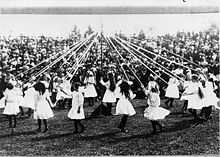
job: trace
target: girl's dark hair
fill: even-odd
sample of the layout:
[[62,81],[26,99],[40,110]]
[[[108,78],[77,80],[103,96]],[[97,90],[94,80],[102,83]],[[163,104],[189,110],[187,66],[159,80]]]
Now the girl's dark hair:
[[35,90],[41,93],[42,94],[44,94],[46,89],[45,85],[41,82],[37,82],[34,86]]
[[71,87],[71,90],[73,93],[74,89],[79,89],[80,83],[79,82],[75,82]]
[[10,90],[14,88],[13,84],[9,83],[5,86]]
[[150,81],[154,81],[154,77],[151,75],[150,74],[149,79]]
[[152,87],[154,88],[151,88],[151,92],[155,93],[159,92],[158,91],[156,87]]
[[116,87],[114,78],[112,73],[108,73],[108,75],[110,83],[110,89],[109,87],[110,91],[114,92],[114,91]]
[[205,80],[201,80],[202,85],[205,89],[206,85],[206,81]]
[[120,85],[120,87],[122,95],[125,95],[126,98],[129,98],[130,96],[129,90],[130,90],[129,84],[125,81],[123,81]]

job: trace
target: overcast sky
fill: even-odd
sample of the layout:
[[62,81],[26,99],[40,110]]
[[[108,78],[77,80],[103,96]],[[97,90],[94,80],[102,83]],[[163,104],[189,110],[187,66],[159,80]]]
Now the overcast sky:
[[161,14],[129,15],[31,15],[24,15],[19,14],[15,15],[0,15],[0,36],[5,35],[14,35],[16,36],[21,34],[28,35],[39,36],[37,35],[57,36],[61,36],[66,37],[76,24],[83,33],[87,29],[89,25],[96,31],[100,31],[101,23],[103,23],[103,29],[106,34],[113,33],[120,30],[128,35],[139,32],[142,29],[146,34],[151,35],[159,35],[167,33],[173,33],[184,30],[187,31],[197,31],[205,29],[213,23],[219,24],[219,14]]
[[[213,13],[211,14],[137,14],[106,15],[93,15],[89,14],[85,15],[63,14],[55,14],[51,15],[47,14],[0,14],[0,36],[14,35],[17,36],[21,34],[37,36],[41,35],[54,36],[68,36],[74,25],[77,25],[80,29],[83,33],[90,24],[95,31],[100,31],[101,23],[103,23],[103,28],[105,33],[110,34],[120,30],[129,35],[143,30],[148,35],[161,35],[167,33],[174,33],[177,31],[198,31],[206,28],[213,23],[219,24],[219,13]],[[220,0],[186,0],[185,4],[182,0],[1,0],[0,9],[6,7],[49,7],[60,6],[58,7],[67,6],[123,6],[172,6],[178,7],[181,6],[218,6]]]

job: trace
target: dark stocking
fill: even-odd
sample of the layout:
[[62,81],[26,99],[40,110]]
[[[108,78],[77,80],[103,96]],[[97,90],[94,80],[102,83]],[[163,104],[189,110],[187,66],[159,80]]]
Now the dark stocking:
[[182,108],[182,111],[186,111],[187,109],[188,104],[188,100],[186,100],[185,99],[184,104]]
[[47,127],[47,123],[46,119],[43,119],[43,121],[45,128],[44,132],[45,132],[49,129]]
[[171,100],[170,101],[170,105],[168,106],[173,107],[173,104],[174,98],[170,98]]
[[7,117],[9,121],[9,127],[12,127],[12,115],[8,115]]
[[208,106],[210,107],[206,107],[206,109],[205,116],[206,120],[211,119],[212,106]]
[[198,115],[197,112],[197,110],[196,109],[192,109],[192,113],[194,117],[194,123],[199,123],[201,119]]
[[17,115],[13,115],[14,123],[14,128],[16,128],[17,123],[16,116]]
[[78,120],[78,124],[79,124],[81,128],[81,132],[83,132],[85,128],[85,127],[80,120]]
[[125,131],[124,127],[125,129],[125,125],[127,121],[128,115],[123,115],[123,116],[120,123],[119,128],[122,130],[120,131]]
[[38,127],[37,131],[41,131],[41,119],[38,119]]
[[74,120],[74,123],[75,129],[74,133],[78,133],[78,120]]
[[156,134],[157,133],[156,129],[156,125],[155,121],[151,120],[151,122],[153,130],[151,133],[152,134]]
[[158,125],[161,133],[162,130],[162,125],[157,121],[155,121],[155,125]]
[[108,115],[112,115],[111,111],[112,109],[112,103],[107,103],[106,102],[107,106],[109,112]]

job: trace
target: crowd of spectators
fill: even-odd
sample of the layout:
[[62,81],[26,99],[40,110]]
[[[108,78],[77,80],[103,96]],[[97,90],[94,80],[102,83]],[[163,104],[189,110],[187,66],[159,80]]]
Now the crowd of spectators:
[[[190,66],[195,69],[197,64],[215,75],[219,75],[219,29],[216,27],[199,32],[178,32],[174,35],[167,34],[164,36],[158,36],[155,38],[140,38],[137,36],[128,37],[120,33],[115,35],[134,44],[152,52],[158,55],[152,55],[145,51],[139,50],[153,59],[158,63],[170,70],[172,70],[178,67],[174,62],[180,63],[185,66]],[[1,78],[9,74],[16,76],[23,73],[26,70],[33,67],[44,60],[44,63],[29,71],[23,75],[19,75],[19,79],[23,81],[27,80],[34,73],[40,70],[54,60],[56,59],[55,54],[63,50],[67,50],[76,42],[83,38],[54,38],[42,36],[37,37],[20,36],[16,38],[8,37],[0,37],[0,76]],[[136,60],[130,56],[128,52],[117,44],[116,46],[123,56],[129,63],[129,65],[134,71],[143,84],[147,83],[146,78],[151,72]],[[115,73],[121,73],[120,66],[116,65],[124,62],[111,48],[104,40],[103,42],[103,61],[104,69],[110,65],[115,68]],[[100,39],[95,45],[93,45],[90,51],[90,55],[85,63],[85,67],[79,69],[78,75],[82,73],[82,69],[86,69],[89,67],[93,67],[98,73],[100,70],[101,60]],[[59,75],[66,75],[66,72],[73,66],[74,56],[67,60],[63,59],[55,65],[50,68],[47,72],[52,75],[56,73]],[[158,70],[157,66],[147,59],[141,59],[153,71],[161,73],[162,69]],[[181,56],[195,63],[195,64],[191,64],[180,57],[176,57],[174,54]],[[86,45],[79,50],[79,54],[85,52]],[[162,57],[172,60],[169,62],[161,58]],[[125,70],[130,73],[129,69],[125,67]],[[59,66],[66,61],[63,67]]]

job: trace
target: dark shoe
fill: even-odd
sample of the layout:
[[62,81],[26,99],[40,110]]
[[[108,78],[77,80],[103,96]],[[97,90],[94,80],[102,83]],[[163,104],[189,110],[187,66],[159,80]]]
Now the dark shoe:
[[47,127],[43,132],[44,133],[48,131]]
[[80,133],[81,133],[85,130],[86,126],[84,124],[83,127],[81,129]]
[[149,134],[152,135],[157,135],[158,133],[154,131],[153,131]]
[[164,130],[164,126],[165,125],[161,124],[159,133],[163,132]]
[[119,128],[121,130],[122,129],[121,126],[116,127]]
[[37,132],[41,132],[41,129],[39,128],[35,131]]
[[73,134],[78,134],[79,132],[78,131],[74,131]]

